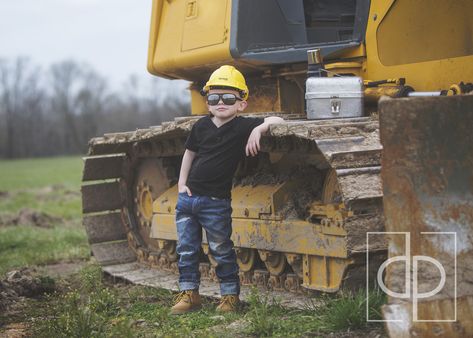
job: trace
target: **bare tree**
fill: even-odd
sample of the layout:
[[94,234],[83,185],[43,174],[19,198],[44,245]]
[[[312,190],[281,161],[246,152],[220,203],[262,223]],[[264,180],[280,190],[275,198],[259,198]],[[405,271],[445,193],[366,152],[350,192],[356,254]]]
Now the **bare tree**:
[[4,60],[0,60],[0,109],[5,116],[4,120],[5,128],[5,157],[10,158],[24,156],[28,153],[28,149],[33,145],[32,138],[34,134],[32,122],[41,114],[41,109],[43,102],[43,92],[39,86],[40,71],[38,67],[32,67],[28,58],[20,57],[11,64]]
[[77,94],[74,100],[74,104],[76,112],[78,115],[78,129],[83,152],[87,149],[87,141],[94,136],[99,136],[98,133],[100,118],[103,114],[108,101],[107,85],[105,79],[95,72],[94,70],[88,68],[83,71],[82,81],[82,85]]
[[74,114],[74,97],[78,90],[80,78],[82,74],[80,67],[74,61],[68,60],[52,65],[50,70],[52,89],[51,106],[52,110],[62,118],[61,123],[58,123],[56,132],[61,135],[63,151],[68,152],[77,153],[81,148],[80,140],[77,132]]
[[171,119],[175,116],[182,116],[190,113],[189,101],[187,95],[173,93],[169,88],[169,83],[159,79],[147,78],[132,75],[120,92],[109,92],[106,80],[97,72],[89,66],[69,60],[52,65],[48,72],[43,72],[26,58],[19,58],[13,61],[0,59],[0,157],[20,157],[86,153],[88,140],[92,137],[100,136],[104,133],[126,131],[149,127]]

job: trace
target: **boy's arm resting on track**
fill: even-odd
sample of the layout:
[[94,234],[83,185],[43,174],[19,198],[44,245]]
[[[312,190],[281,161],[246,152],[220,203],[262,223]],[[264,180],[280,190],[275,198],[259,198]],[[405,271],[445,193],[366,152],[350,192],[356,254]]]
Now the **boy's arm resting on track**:
[[186,192],[189,196],[193,196],[190,190],[187,186],[186,184],[192,163],[196,155],[196,152],[186,149],[183,156],[180,172],[178,184],[178,191],[181,193]]
[[249,137],[245,150],[247,156],[256,156],[260,148],[260,141],[261,135],[265,133],[269,130],[269,125],[279,123],[284,123],[284,119],[275,116],[271,116],[265,118],[262,124],[254,128]]

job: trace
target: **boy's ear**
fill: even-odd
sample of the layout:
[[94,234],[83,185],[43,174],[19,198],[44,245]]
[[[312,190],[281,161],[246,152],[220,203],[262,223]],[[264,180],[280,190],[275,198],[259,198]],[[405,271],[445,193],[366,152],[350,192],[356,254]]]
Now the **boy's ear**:
[[244,101],[239,101],[239,106],[238,111],[243,111],[245,108],[246,110],[246,108],[248,104],[246,100]]

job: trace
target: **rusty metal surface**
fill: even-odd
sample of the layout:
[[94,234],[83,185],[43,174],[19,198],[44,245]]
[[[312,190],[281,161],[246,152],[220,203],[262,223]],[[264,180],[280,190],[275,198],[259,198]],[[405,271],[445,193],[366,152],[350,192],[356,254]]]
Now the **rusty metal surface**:
[[[409,233],[410,243],[406,242],[405,234],[394,234],[390,235],[389,257],[405,255],[406,248],[410,250],[410,256],[427,256],[439,261],[445,272],[445,283],[439,292],[429,297],[419,299],[418,319],[437,321],[432,323],[415,322],[410,309],[415,302],[395,297],[389,297],[389,304],[384,311],[385,317],[392,319],[398,314],[404,319],[399,323],[388,323],[387,328],[392,337],[407,337],[414,333],[418,337],[462,337],[473,336],[471,322],[473,286],[473,96],[383,100],[380,104],[380,119],[381,139],[384,150],[382,158],[382,177],[384,189],[384,208],[387,231]],[[442,281],[437,267],[433,264],[420,265],[417,274],[418,292],[423,293],[433,290]],[[387,269],[386,284],[391,290],[403,292],[405,282],[404,265],[394,264]],[[441,319],[452,322],[437,322]],[[456,297],[464,300],[455,302]]]
[[82,180],[85,181],[98,180],[114,178],[118,178],[122,176],[123,163],[127,158],[123,155],[119,155],[117,156],[91,157],[84,158],[85,162],[84,165],[83,176]]
[[[117,154],[129,152],[132,146],[132,142],[125,142],[123,143],[105,143],[101,144],[99,143],[93,146],[89,147],[88,155],[92,156],[101,155]],[[93,140],[92,139],[89,143],[89,144],[93,142]]]
[[127,241],[112,241],[114,242],[109,242],[93,244],[91,246],[92,251],[94,256],[98,262],[102,265],[108,265],[124,263],[132,262],[136,260],[136,256],[134,252],[129,248]]
[[133,132],[128,132],[105,134],[104,136],[91,139],[89,143],[89,153],[94,154],[103,152],[99,151],[104,147],[105,151],[102,153],[117,153],[111,150],[115,149],[119,152],[123,152],[123,148],[129,150],[125,147],[130,145],[134,142],[147,140],[159,137],[169,136],[176,137],[185,135],[189,132],[193,124],[198,120],[195,118],[184,119],[180,118],[170,122],[165,122],[159,126],[142,129],[138,129]]
[[119,212],[114,212],[105,214],[90,216],[85,215],[83,218],[83,224],[86,230],[88,238],[90,244],[112,241],[121,240],[126,239],[126,230],[122,224],[121,215]]
[[[348,218],[345,222],[344,227],[347,233],[346,244],[349,254],[356,254],[366,252],[366,232],[379,232],[384,231],[383,215],[379,213],[368,213],[370,214],[359,215]],[[386,240],[382,238],[378,241],[370,242],[370,247],[369,248],[370,252],[377,252],[386,250],[387,246]]]
[[81,189],[82,195],[82,207],[83,213],[87,213],[104,211],[111,210],[120,209],[122,205],[122,202],[120,190],[120,186],[118,181],[114,182],[110,182],[95,184],[87,185],[83,185]]
[[349,151],[341,151],[337,153],[332,154],[330,158],[330,162],[332,167],[337,169],[352,168],[356,168],[366,166],[377,166],[381,161],[381,152],[379,147],[371,150]]
[[[412,311],[412,303],[391,304],[384,307],[383,311],[384,319],[393,320],[387,327],[389,333],[391,337],[400,337],[404,338],[417,337],[437,337],[460,338],[472,337],[473,327],[473,321],[470,319],[473,318],[473,296],[466,296],[457,298],[457,316],[464,320],[453,322],[418,322],[414,325],[408,320]],[[424,318],[437,316],[441,316],[446,318],[452,315],[455,311],[455,306],[451,299],[447,298],[448,299],[436,300],[419,303],[418,310]],[[406,321],[398,322],[393,322],[400,318],[400,314],[406,318]]]
[[336,171],[343,199],[347,203],[356,200],[378,198],[382,198],[382,189],[380,173],[380,166],[371,167],[351,169],[340,169]]

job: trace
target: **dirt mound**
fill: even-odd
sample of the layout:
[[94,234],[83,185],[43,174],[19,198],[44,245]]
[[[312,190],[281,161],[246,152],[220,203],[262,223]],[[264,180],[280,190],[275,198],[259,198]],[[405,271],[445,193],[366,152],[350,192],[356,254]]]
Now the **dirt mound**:
[[6,275],[0,282],[0,310],[5,310],[13,303],[19,300],[20,297],[34,297],[42,294],[46,292],[50,292],[54,290],[54,282],[51,278],[37,275],[36,270],[24,268],[23,269],[10,271]]
[[28,225],[40,227],[45,228],[49,228],[53,227],[54,223],[60,222],[62,218],[52,216],[46,213],[26,208],[24,208],[19,211],[17,215],[10,216],[8,215],[0,215],[0,226]]

